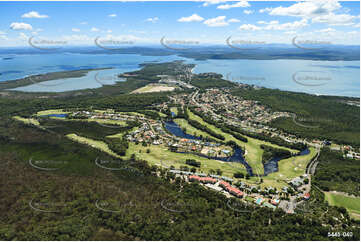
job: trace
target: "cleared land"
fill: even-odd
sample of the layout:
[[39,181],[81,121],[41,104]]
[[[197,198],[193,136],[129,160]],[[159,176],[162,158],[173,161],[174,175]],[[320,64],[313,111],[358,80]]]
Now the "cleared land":
[[187,131],[184,131],[188,134],[194,135],[200,137],[200,136],[205,137],[209,137],[219,141],[220,140],[212,136],[205,132],[198,129],[197,129],[189,124],[187,120],[183,119],[174,119],[173,121],[178,124],[181,128],[182,129]]
[[[172,165],[177,168],[181,166],[186,166],[190,168],[193,167],[185,164],[187,159],[194,159],[201,162],[201,167],[196,169],[203,172],[208,173],[211,169],[215,170],[219,169],[223,171],[223,175],[230,177],[233,177],[234,172],[240,171],[246,174],[246,171],[243,165],[239,163],[230,163],[204,158],[196,155],[190,154],[182,154],[169,151],[166,146],[160,145],[153,145],[146,147],[139,145],[135,145],[134,143],[130,143],[126,155],[128,157],[134,153],[138,158],[143,159],[148,161],[150,165],[156,165],[165,167],[169,167]],[[147,149],[151,150],[147,153]]]
[[[163,166],[163,167],[167,168],[172,165],[177,168],[180,168],[180,166],[186,166],[190,168],[193,166],[186,165],[185,162],[188,159],[195,159],[201,162],[201,168],[198,168],[203,172],[208,173],[211,169],[215,170],[219,169],[223,171],[223,175],[233,177],[233,173],[239,171],[246,172],[245,168],[241,164],[237,163],[229,163],[216,160],[209,159],[201,157],[191,154],[185,154],[175,153],[168,150],[165,146],[161,145],[157,146],[153,145],[145,147],[141,145],[136,145],[133,143],[129,143],[129,148],[126,153],[126,156],[121,158],[130,158],[131,154],[135,154],[137,158],[146,160],[151,165]],[[81,143],[86,144],[92,147],[103,151],[115,157],[121,157],[109,149],[108,145],[101,141],[91,139],[76,135],[77,134],[68,134],[67,137],[77,142]],[[151,150],[147,153],[147,149]]]
[[164,85],[156,84],[158,85],[150,84],[143,87],[137,89],[132,92],[133,93],[143,93],[158,92],[162,92],[171,91],[175,90],[175,87]]
[[[183,166],[192,167],[185,164],[186,159],[194,159],[201,162],[201,168],[196,169],[206,173],[220,169],[225,176],[232,177],[234,173],[239,172],[247,173],[243,165],[239,163],[229,163],[205,158],[192,154],[184,154],[171,152],[163,145],[150,145],[145,147],[139,144],[130,143],[125,158],[129,158],[134,153],[137,157],[148,161],[150,165],[156,165],[165,167],[169,167],[172,165],[177,168]],[[279,161],[279,172],[272,173],[265,177],[262,177],[263,183],[260,184],[260,177],[252,177],[248,180],[242,179],[245,183],[260,185],[262,188],[272,186],[281,189],[291,179],[304,174],[307,164],[316,153],[315,149],[311,147],[310,154],[303,156],[299,156],[293,157]],[[224,132],[218,128],[206,122],[200,117],[188,110],[189,117],[208,127],[217,133],[221,134],[225,137],[225,141],[233,140],[247,151],[245,157],[248,163],[252,166],[254,173],[259,174],[263,174],[263,170],[262,157],[263,151],[260,147],[261,143],[274,147],[286,149],[296,153],[297,151],[252,138],[247,137],[248,141],[247,143],[238,140],[230,134]],[[116,153],[109,149],[108,145],[104,142],[83,137],[73,134],[68,134],[67,137],[80,143],[86,144],[103,151],[115,157],[120,157]],[[181,128],[185,128],[187,133],[198,136],[211,137],[216,140],[218,139],[190,125],[186,119],[176,119],[174,120]],[[111,124],[126,125],[125,121],[118,121],[98,119],[85,119],[80,121],[88,122],[93,121],[106,124]],[[37,115],[43,115],[65,113],[62,109],[57,110],[49,110],[38,112]],[[27,123],[31,123],[38,120],[26,119],[19,117],[17,119]],[[124,133],[116,133],[107,137],[121,138]],[[172,111],[178,111],[174,107]],[[132,112],[133,115],[140,113]],[[99,112],[105,112],[100,109]],[[149,153],[146,152],[149,148]]]
[[70,112],[66,112],[62,110],[64,109],[49,109],[51,110],[46,110],[37,112],[37,114],[35,115],[40,116],[46,115],[57,114],[66,114]]
[[347,209],[351,216],[355,218],[360,219],[360,197],[351,197],[339,194],[336,194],[332,192],[324,192],[325,196],[325,198],[328,202],[330,205],[335,206],[343,207]]
[[109,148],[107,144],[101,141],[91,139],[76,135],[77,134],[69,134],[65,136],[77,142],[88,145],[92,147],[100,150],[106,153],[115,157],[120,158],[120,156],[115,153],[111,150]]
[[249,165],[253,168],[255,172],[263,174],[264,172],[262,161],[263,150],[260,147],[261,144],[263,144],[277,148],[288,150],[293,153],[297,153],[299,151],[280,146],[267,142],[259,140],[246,136],[249,142],[245,143],[237,139],[233,136],[231,134],[225,133],[220,129],[211,124],[205,122],[202,118],[188,110],[189,118],[195,120],[211,129],[215,132],[220,134],[224,136],[226,142],[232,140],[236,142],[239,146],[244,147],[246,151],[245,158]]
[[19,116],[14,116],[13,118],[16,120],[20,121],[26,124],[30,124],[38,126],[40,125],[39,121],[35,119],[31,118],[23,118]]

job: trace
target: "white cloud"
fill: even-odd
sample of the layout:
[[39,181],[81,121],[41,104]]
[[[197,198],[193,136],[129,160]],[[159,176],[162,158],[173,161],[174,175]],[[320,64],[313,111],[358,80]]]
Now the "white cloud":
[[92,27],[90,31],[93,32],[99,32],[100,30],[98,28]]
[[275,25],[279,24],[279,21],[275,20],[273,21],[268,22],[266,21],[260,21],[256,22],[259,24],[270,25]]
[[87,22],[83,21],[85,22],[80,22],[81,25],[85,25],[89,23]]
[[244,24],[240,26],[239,29],[239,30],[243,30],[250,31],[248,30],[254,31],[261,30],[262,28],[252,24]]
[[249,10],[244,10],[243,13],[248,15],[253,13],[255,11]]
[[261,30],[276,30],[280,31],[285,30],[292,30],[304,27],[308,25],[308,23],[307,19],[303,19],[299,21],[289,22],[281,24],[280,25],[279,21],[272,21],[268,22],[264,21],[259,21],[256,23],[264,25],[262,26],[264,27],[254,25],[252,24],[245,24],[241,25],[239,29],[242,30],[250,30],[254,31]]
[[278,21],[272,21],[269,23],[268,23],[266,27],[263,28],[266,30],[291,30],[300,28],[304,27],[308,25],[308,23],[307,19],[301,19],[303,20],[292,22],[290,22],[281,24],[280,25]]
[[[324,23],[332,26],[344,26],[353,25],[354,23],[353,21],[359,18],[359,16],[354,16],[347,14],[335,14],[334,11],[341,10],[342,6],[337,0],[320,0],[316,1],[305,1],[296,3],[288,7],[284,7],[280,6],[272,9],[268,9],[270,15],[299,17],[307,19],[312,19],[312,23]],[[344,12],[348,12],[348,8],[343,8]]]
[[259,12],[260,13],[268,12],[272,11],[272,8],[263,8],[265,9],[260,9]]
[[240,20],[235,18],[231,18],[233,19],[229,19],[228,22],[231,23],[235,23],[240,22]]
[[109,14],[108,17],[115,18],[113,17],[117,17],[117,14]]
[[21,32],[20,34],[19,32],[19,37],[18,38],[22,40],[28,40],[29,38],[27,35]]
[[72,31],[75,32],[80,32],[80,29],[76,28],[72,28]]
[[341,6],[338,2],[337,0],[320,0],[316,1],[309,1],[299,2],[292,5],[288,7],[284,7],[280,6],[281,7],[274,8],[270,11],[270,15],[289,16],[301,17],[305,18],[305,17],[309,18],[321,15],[324,15],[341,8]]
[[26,13],[21,16],[23,18],[47,18],[50,16],[46,15],[41,15],[37,12],[36,11],[33,11]]
[[197,14],[194,14],[188,17],[182,17],[177,20],[179,22],[199,22],[204,20],[205,19]]
[[234,4],[226,4],[217,6],[217,9],[227,10],[228,9],[242,7],[250,7],[250,4],[246,1],[240,1]]
[[225,21],[226,17],[227,16],[218,16],[218,17],[205,20],[203,23],[210,27],[220,27],[229,25],[230,24]]
[[341,14],[337,15],[333,13],[329,13],[328,15],[324,15],[313,18],[312,21],[314,23],[326,23],[330,25],[337,26],[344,26],[353,25],[354,23],[353,21],[360,17],[356,16],[354,16],[346,14]]
[[31,25],[26,23],[14,22],[10,24],[10,28],[14,30],[31,30],[33,29]]
[[0,31],[0,35],[6,35],[6,33],[2,31]]
[[351,32],[347,32],[347,34],[354,35],[359,35],[360,34],[359,31],[349,31]]
[[290,35],[294,35],[298,32],[294,31],[287,31],[285,32],[283,33],[285,34]]
[[155,18],[147,18],[146,21],[147,22],[157,23],[156,22],[160,19],[157,17],[153,17]]
[[43,29],[39,28],[37,29],[31,33],[33,34],[31,35],[37,35],[38,33],[43,31]]
[[113,31],[109,29],[105,32],[110,33],[114,32]]
[[335,32],[336,30],[332,28],[328,28],[324,29],[317,30],[314,32],[325,33]]
[[204,7],[211,5],[218,4],[222,2],[224,2],[227,0],[205,0],[205,2],[203,4]]

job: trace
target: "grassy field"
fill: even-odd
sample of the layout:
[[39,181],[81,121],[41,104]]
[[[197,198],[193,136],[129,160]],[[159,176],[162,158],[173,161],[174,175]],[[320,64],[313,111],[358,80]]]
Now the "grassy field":
[[352,217],[359,219],[360,219],[360,197],[353,197],[345,196],[340,194],[336,194],[331,192],[324,192],[325,194],[325,198],[331,206],[338,206],[346,208]]
[[38,126],[40,125],[39,121],[35,119],[31,118],[23,118],[19,116],[14,116],[13,118],[16,120],[20,121],[26,124],[30,124]]
[[91,139],[76,135],[77,134],[68,134],[67,137],[72,140],[83,144],[86,144],[92,147],[100,150],[106,153],[115,157],[120,158],[120,156],[115,153],[111,150],[109,148],[107,144],[101,141],[99,141]]
[[247,144],[237,139],[233,136],[231,134],[225,133],[220,129],[211,124],[205,122],[202,118],[188,110],[189,118],[195,120],[204,125],[208,127],[217,133],[218,133],[224,136],[226,141],[232,140],[242,147],[245,147],[246,151],[246,153],[245,158],[249,165],[253,168],[255,173],[256,172],[261,174],[265,173],[264,172],[262,161],[262,157],[263,151],[260,147],[261,144],[263,144],[277,148],[281,148],[287,150],[288,150],[294,153],[297,153],[298,151],[272,144],[268,142],[263,141],[252,138],[246,136],[248,140]]
[[172,112],[176,115],[178,114],[178,110],[177,107],[171,107],[170,110]]
[[269,178],[278,179],[276,178],[285,179],[291,179],[302,175],[305,174],[306,167],[309,162],[316,154],[316,149],[312,147],[310,147],[310,153],[307,155],[291,157],[287,159],[280,160],[278,164],[279,166],[279,172],[277,173],[272,173],[267,176]]
[[[172,165],[177,168],[181,166],[185,166],[192,167],[185,164],[186,159],[194,159],[202,163],[200,169],[203,172],[208,173],[212,168],[213,170],[220,169],[223,171],[223,175],[227,176],[232,178],[235,172],[240,171],[246,174],[246,171],[243,165],[239,163],[229,163],[216,160],[209,159],[201,157],[191,154],[182,154],[169,151],[166,146],[160,145],[153,145],[145,147],[140,144],[136,146],[134,143],[130,143],[129,148],[127,151],[127,157],[130,157],[131,154],[136,154],[136,157],[142,159],[146,160],[150,165],[156,165],[160,166],[169,167]],[[150,149],[150,153],[146,153],[147,149]]]
[[215,139],[219,141],[220,140],[212,136],[205,132],[198,129],[197,129],[189,124],[187,120],[183,119],[174,119],[173,121],[179,125],[182,129],[186,129],[186,133],[189,134],[194,135],[200,137],[202,135],[204,137],[209,137]]
[[35,115],[40,116],[44,115],[57,114],[61,114],[68,113],[70,112],[65,112],[61,109],[54,109],[52,110],[46,110],[37,112],[37,114]]
[[[178,168],[181,166],[189,166],[185,164],[186,159],[195,159],[201,162],[201,171],[207,173],[211,170],[221,169],[224,176],[232,177],[235,172],[242,172],[246,175],[246,171],[243,165],[238,163],[229,163],[205,158],[190,154],[183,154],[171,152],[164,145],[152,145],[145,147],[139,144],[130,143],[125,158],[129,158],[134,153],[138,158],[146,160],[152,165],[168,167],[172,165]],[[298,156],[279,161],[279,172],[273,173],[261,178],[264,180],[260,187],[274,186],[272,187],[281,188],[286,185],[289,180],[293,178],[304,174],[307,164],[315,154],[315,149],[311,147],[310,154],[303,156]],[[225,136],[225,141],[234,140],[237,144],[246,149],[246,153],[245,157],[248,163],[252,166],[254,173],[259,174],[263,174],[263,170],[262,157],[263,151],[260,147],[261,143],[274,147],[286,149],[296,153],[297,151],[252,138],[247,137],[248,141],[247,143],[238,140],[230,134],[224,132],[218,128],[206,122],[200,117],[188,110],[189,117],[207,126],[214,131]],[[78,142],[87,144],[116,157],[120,157],[108,148],[104,142],[86,138],[69,133],[68,138]],[[207,133],[193,127],[184,119],[175,119],[174,121],[182,127],[187,129],[187,133],[199,136],[212,137]],[[116,121],[99,119],[83,120],[84,121],[93,121],[111,124],[126,125],[123,121]],[[248,180],[242,179],[246,183],[258,185],[260,182],[260,177],[252,177]],[[63,113],[62,110],[48,110],[40,112],[41,115],[59,113]],[[116,138],[121,138],[124,133],[119,133],[109,136]],[[22,122],[30,122],[28,119]],[[150,153],[146,153],[147,149],[149,149]],[[172,111],[177,111],[174,107]]]
[[[214,170],[219,169],[223,170],[223,175],[230,177],[233,177],[234,172],[240,171],[246,173],[245,169],[242,164],[236,163],[229,163],[216,160],[213,160],[201,157],[191,154],[185,154],[175,153],[168,150],[165,146],[161,145],[152,145],[145,147],[141,145],[137,145],[131,142],[124,158],[130,158],[131,154],[135,154],[137,158],[146,160],[150,165],[154,165],[166,167],[170,167],[172,165],[177,168],[181,166],[185,166],[192,167],[185,164],[186,159],[195,159],[201,162],[201,171],[207,173],[212,169]],[[75,134],[68,134],[67,137],[74,141],[85,144],[89,145],[106,153],[118,158],[121,157],[109,149],[108,145],[103,142],[79,136]],[[147,153],[147,149],[151,150]]]
[[[287,183],[294,178],[305,174],[307,164],[309,163],[311,159],[315,156],[316,152],[315,148],[310,147],[310,152],[308,155],[291,157],[287,159],[280,160],[278,163],[279,172],[269,174],[263,178],[263,182],[261,187],[273,186],[274,187],[281,188],[287,185]],[[250,178],[253,180],[256,178]]]

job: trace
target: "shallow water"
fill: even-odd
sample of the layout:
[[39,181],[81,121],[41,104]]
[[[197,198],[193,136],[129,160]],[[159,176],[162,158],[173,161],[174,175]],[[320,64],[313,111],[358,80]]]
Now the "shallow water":
[[[129,71],[133,71],[140,68],[139,64],[147,62],[165,62],[177,60],[184,60],[188,63],[193,63],[197,66],[193,69],[193,73],[212,72],[222,74],[224,78],[235,82],[258,85],[270,88],[277,88],[283,90],[302,92],[313,94],[349,96],[360,97],[360,61],[322,61],[300,60],[204,60],[204,61],[189,59],[173,55],[167,56],[144,56],[133,54],[87,54],[58,53],[54,54],[42,54],[12,55],[12,59],[3,60],[8,55],[0,55],[0,81],[12,80],[25,77],[31,75],[42,74],[50,72],[74,70],[94,68],[115,68],[108,73],[109,76]],[[46,91],[57,92],[90,88],[97,88],[104,84],[113,84],[117,81],[122,81],[111,78],[105,78],[104,82],[97,82],[94,77],[95,73],[90,72],[88,75],[82,78],[69,78],[72,80],[59,80],[44,82],[44,85],[36,84],[25,87],[17,88],[19,90],[32,92],[37,91]],[[104,70],[104,75],[108,75],[107,74]]]

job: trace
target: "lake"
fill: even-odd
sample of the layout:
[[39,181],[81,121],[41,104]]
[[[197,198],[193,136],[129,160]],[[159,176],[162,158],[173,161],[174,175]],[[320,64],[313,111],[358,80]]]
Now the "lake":
[[360,61],[321,61],[299,60],[207,60],[205,61],[198,61],[193,73],[212,72],[222,74],[225,79],[240,83],[253,84],[265,87],[298,92],[303,92],[311,94],[330,95],[349,96],[356,97],[360,97]]
[[[282,159],[279,157],[273,157],[272,159],[263,164],[264,168],[264,176],[266,176],[271,173],[276,172],[278,172],[278,162]],[[294,155],[292,156],[299,156],[308,155],[310,152],[311,151],[307,148]]]
[[15,90],[31,92],[43,91],[58,92],[100,87],[104,84],[113,84],[118,81],[124,81],[116,78],[116,74],[139,69],[139,64],[146,62],[167,62],[177,60],[183,60],[187,63],[193,63],[197,66],[193,69],[193,73],[214,72],[222,74],[224,78],[236,82],[250,84],[284,90],[324,95],[335,95],[360,97],[360,61],[322,61],[300,60],[208,60],[204,61],[189,59],[173,55],[167,56],[143,56],[135,54],[98,54],[51,53],[42,54],[12,55],[12,59],[5,55],[0,55],[0,81],[12,80],[32,75],[50,72],[74,70],[92,68],[113,68],[112,70],[92,71],[82,78],[74,78],[62,79],[35,84],[24,87],[16,88]]
[[[195,154],[201,157],[228,162],[235,162],[242,163],[245,167],[249,175],[253,177],[253,173],[252,168],[246,161],[243,156],[243,152],[241,148],[237,147],[233,149],[233,155],[229,157],[212,157],[202,154]],[[165,127],[169,132],[178,137],[195,140],[200,140],[201,138],[196,136],[190,135],[186,133],[182,130],[178,124],[173,121],[167,121],[169,122],[165,122]],[[179,153],[189,153],[187,152],[176,152]]]

